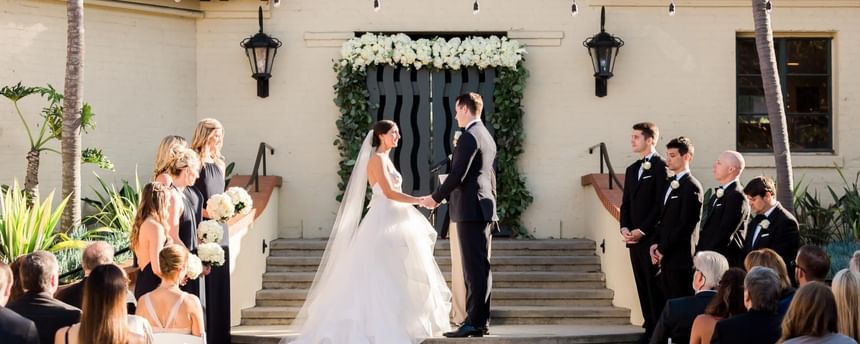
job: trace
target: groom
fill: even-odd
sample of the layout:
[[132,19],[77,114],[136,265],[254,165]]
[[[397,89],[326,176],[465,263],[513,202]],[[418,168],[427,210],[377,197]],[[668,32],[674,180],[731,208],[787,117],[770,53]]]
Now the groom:
[[443,200],[448,198],[451,221],[456,222],[467,293],[466,298],[466,306],[467,316],[463,324],[455,331],[444,333],[445,337],[481,337],[488,332],[490,309],[491,274],[489,256],[492,229],[498,218],[496,211],[495,173],[493,167],[496,154],[496,146],[493,138],[480,119],[483,104],[481,96],[476,93],[466,93],[456,99],[456,118],[459,127],[465,128],[453,152],[451,171],[445,181],[434,194],[422,199],[421,205],[433,209]]

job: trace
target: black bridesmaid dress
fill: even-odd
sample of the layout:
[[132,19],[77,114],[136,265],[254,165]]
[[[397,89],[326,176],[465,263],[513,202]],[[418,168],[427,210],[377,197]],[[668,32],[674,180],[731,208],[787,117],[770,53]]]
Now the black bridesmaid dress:
[[[139,270],[135,283],[134,292],[134,296],[136,300],[139,300],[141,296],[154,290],[160,285],[161,279],[153,271],[151,264],[147,264],[146,266]],[[136,254],[134,257],[134,264],[138,266]]]
[[[191,253],[196,253],[198,241],[196,231],[198,225],[202,220],[202,197],[198,191],[192,187],[187,187],[181,192],[184,203],[184,209],[179,218],[179,238]],[[193,294],[199,298],[201,294],[201,285],[200,278],[192,280],[189,280],[181,289],[186,292]]]
[[[210,273],[204,280],[206,291],[205,309],[207,324],[206,323],[207,340],[208,344],[230,343],[231,312],[230,291],[229,246],[229,231],[225,224],[221,243],[225,256],[225,264],[219,267],[213,267]],[[194,186],[194,188],[202,195],[204,209],[207,200],[214,195],[224,193],[225,189],[225,176],[221,169],[214,163],[205,163]]]

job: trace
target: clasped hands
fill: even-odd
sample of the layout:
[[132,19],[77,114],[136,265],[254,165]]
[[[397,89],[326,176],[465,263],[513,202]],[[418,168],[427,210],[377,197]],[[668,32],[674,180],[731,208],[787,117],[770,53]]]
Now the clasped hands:
[[[626,228],[622,228],[620,233],[623,241],[627,244],[636,244],[644,237],[644,233],[639,229],[631,230],[625,227]],[[651,259],[652,264],[658,265],[662,262],[663,255],[658,249],[656,244],[652,244],[649,248],[649,255]]]
[[419,203],[417,204],[427,209],[434,209],[440,205],[436,202],[430,195],[426,196],[418,197]]

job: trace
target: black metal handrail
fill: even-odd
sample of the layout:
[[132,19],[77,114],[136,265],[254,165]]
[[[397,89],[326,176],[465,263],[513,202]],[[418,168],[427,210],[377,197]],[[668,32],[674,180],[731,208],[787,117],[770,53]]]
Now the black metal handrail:
[[259,169],[262,162],[263,176],[267,176],[266,150],[269,150],[271,155],[274,155],[274,148],[264,142],[261,142],[258,149],[252,174],[244,188],[247,189],[253,184],[255,185],[255,192],[259,192]]
[[[78,265],[78,267],[63,274],[59,276],[59,279],[62,280],[81,272],[83,269],[82,265]],[[114,256],[118,256],[127,252],[130,250],[130,246],[126,246],[125,248],[118,250],[120,251],[115,252]]]
[[617,176],[611,163],[606,146],[605,142],[601,142],[593,146],[589,147],[589,154],[593,154],[594,150],[599,147],[600,163],[600,173],[603,174],[604,172],[604,165],[607,167],[609,175],[609,189],[613,189],[613,180],[623,192],[623,185]]

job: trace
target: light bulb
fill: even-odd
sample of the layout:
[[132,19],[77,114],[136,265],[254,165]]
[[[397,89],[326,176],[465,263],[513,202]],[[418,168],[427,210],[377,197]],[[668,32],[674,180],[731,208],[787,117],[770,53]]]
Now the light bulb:
[[674,2],[675,1],[671,1],[669,5],[669,13],[668,11],[669,16],[674,16],[676,13],[676,6]]
[[478,0],[475,0],[473,4],[473,15],[477,15],[480,11]]
[[373,9],[376,13],[377,12],[381,9],[381,0],[374,0],[373,3]]
[[576,16],[578,13],[578,7],[575,0],[574,0],[571,6],[571,16]]
[[767,0],[765,4],[765,8],[768,13],[770,13],[772,11],[773,7],[772,2],[769,0]]

